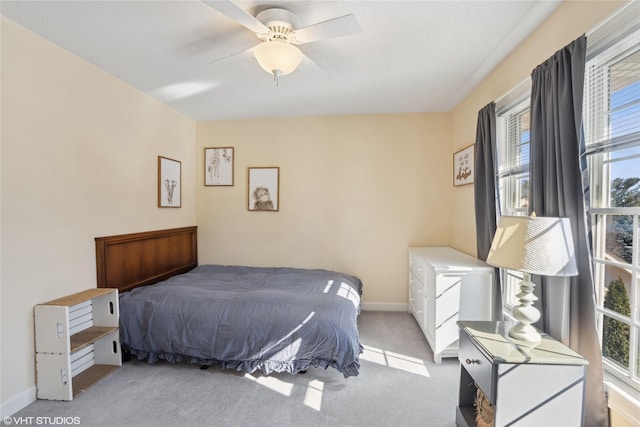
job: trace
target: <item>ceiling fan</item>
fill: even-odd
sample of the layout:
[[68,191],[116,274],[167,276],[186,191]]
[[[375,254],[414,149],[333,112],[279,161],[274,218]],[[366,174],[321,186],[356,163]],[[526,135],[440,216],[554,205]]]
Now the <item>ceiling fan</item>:
[[261,67],[267,72],[273,75],[277,85],[279,77],[293,72],[300,64],[304,56],[297,45],[338,37],[360,33],[362,30],[355,16],[351,14],[331,19],[299,29],[299,21],[296,15],[286,9],[274,7],[263,10],[254,17],[249,13],[230,0],[217,0],[215,1],[204,1],[204,3],[253,32],[261,42],[252,48],[255,57]]

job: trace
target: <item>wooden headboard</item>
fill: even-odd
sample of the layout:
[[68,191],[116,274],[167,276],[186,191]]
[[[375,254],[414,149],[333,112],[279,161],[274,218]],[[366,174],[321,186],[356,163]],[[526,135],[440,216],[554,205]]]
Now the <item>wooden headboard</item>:
[[95,238],[96,252],[97,288],[116,288],[122,292],[141,286],[152,284],[168,278],[172,276],[186,272],[197,266],[197,226],[186,227]]

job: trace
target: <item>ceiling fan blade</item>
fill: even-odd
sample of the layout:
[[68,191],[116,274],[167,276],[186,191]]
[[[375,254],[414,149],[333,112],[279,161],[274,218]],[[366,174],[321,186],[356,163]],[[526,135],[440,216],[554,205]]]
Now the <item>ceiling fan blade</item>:
[[254,47],[250,47],[241,51],[235,52],[222,57],[217,58],[209,62],[210,66],[211,65],[223,62],[229,59],[239,56],[249,56],[249,54],[253,52]]
[[308,43],[320,40],[337,37],[361,33],[362,29],[354,15],[351,14],[332,19],[322,22],[294,31],[291,36],[299,44]]
[[307,55],[303,54],[303,60],[299,69],[303,69],[307,72],[312,72],[315,74],[321,75],[326,77],[328,72],[324,69],[317,63]]
[[216,10],[231,19],[237,22],[248,29],[257,34],[265,34],[269,33],[269,29],[263,24],[250,14],[230,0],[218,0],[214,1],[202,1],[208,6]]

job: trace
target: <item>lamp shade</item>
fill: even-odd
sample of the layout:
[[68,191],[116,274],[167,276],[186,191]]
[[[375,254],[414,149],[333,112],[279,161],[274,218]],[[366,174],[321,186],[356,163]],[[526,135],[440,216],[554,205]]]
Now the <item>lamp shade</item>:
[[565,218],[539,217],[533,215],[529,217],[519,216],[502,216],[496,232],[486,262],[494,266],[537,275],[554,276],[573,276],[577,274],[573,243],[569,219]]
[[256,46],[253,51],[257,61],[262,68],[269,73],[280,76],[288,74],[294,71],[301,63],[303,56],[302,52],[295,46],[283,41],[276,40],[263,42]]

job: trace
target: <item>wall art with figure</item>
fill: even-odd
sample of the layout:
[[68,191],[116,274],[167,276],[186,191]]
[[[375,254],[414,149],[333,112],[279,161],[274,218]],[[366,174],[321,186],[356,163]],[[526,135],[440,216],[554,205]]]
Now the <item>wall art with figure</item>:
[[248,211],[279,211],[279,167],[248,167]]
[[158,156],[158,207],[181,207],[181,162],[166,157]]
[[234,186],[234,147],[211,147],[204,149],[204,186]]

